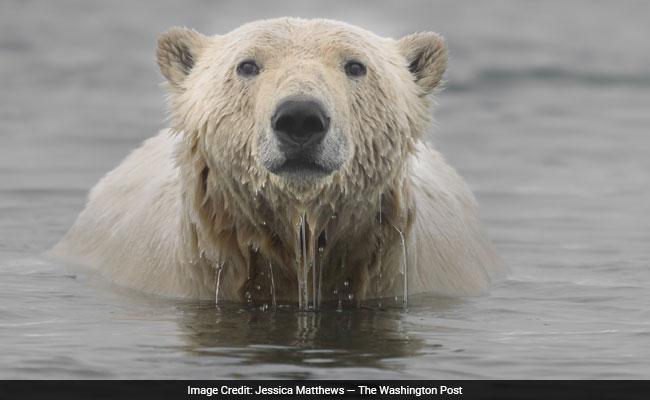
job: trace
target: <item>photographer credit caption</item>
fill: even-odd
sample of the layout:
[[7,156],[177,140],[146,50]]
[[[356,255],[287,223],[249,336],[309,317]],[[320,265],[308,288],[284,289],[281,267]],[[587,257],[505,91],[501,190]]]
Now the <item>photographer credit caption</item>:
[[233,386],[223,385],[215,387],[197,387],[187,386],[187,395],[200,395],[209,397],[217,395],[308,395],[342,395],[349,394],[372,395],[413,395],[417,396],[428,395],[463,395],[463,387],[453,387],[444,385],[436,386],[420,386],[416,387],[399,385],[358,385],[355,387],[333,387],[316,385],[310,386],[303,385],[289,386],[291,385],[283,386],[275,384],[264,386],[258,385],[257,387],[244,385]]

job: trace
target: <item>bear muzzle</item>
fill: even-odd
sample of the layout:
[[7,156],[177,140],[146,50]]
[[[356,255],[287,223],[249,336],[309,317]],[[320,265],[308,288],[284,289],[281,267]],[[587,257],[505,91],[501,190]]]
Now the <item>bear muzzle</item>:
[[324,148],[323,143],[330,129],[330,117],[321,102],[314,98],[288,98],[280,103],[271,119],[271,126],[275,140],[284,159],[283,161],[269,168],[270,172],[283,176],[291,176],[310,177],[327,176],[335,170],[330,163],[321,161]]

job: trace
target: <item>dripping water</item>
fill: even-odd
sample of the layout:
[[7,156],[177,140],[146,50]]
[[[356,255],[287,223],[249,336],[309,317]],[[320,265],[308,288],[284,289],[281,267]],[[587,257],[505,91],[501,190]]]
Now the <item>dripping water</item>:
[[322,306],[321,305],[322,279],[323,281],[323,254],[324,248],[322,247],[318,247],[319,271],[318,292],[318,307]]
[[408,304],[408,287],[407,264],[407,258],[405,242],[404,236],[401,230],[394,226],[395,230],[399,233],[402,245],[403,265],[404,291],[403,289],[403,305],[405,308]]
[[301,267],[301,257],[300,253],[301,249],[301,227],[302,223],[297,224],[299,227],[297,231],[297,244],[296,259],[297,263],[296,267],[296,274],[298,286],[298,301],[299,309],[303,309],[303,300],[302,296],[303,292],[302,288]]
[[300,233],[301,231],[302,254],[302,267],[303,265],[302,274],[302,278],[303,298],[304,302],[303,307],[308,310],[309,306],[309,294],[307,284],[307,271],[308,267],[307,262],[307,256],[306,233],[306,219],[304,213],[301,220],[301,226]]
[[218,263],[216,267],[215,282],[215,305],[218,305],[219,293],[220,282],[220,278],[221,272],[223,268],[223,265],[219,264]]
[[276,307],[276,299],[274,281],[272,265],[272,262],[269,262],[270,282],[270,286],[272,298],[272,305],[275,310]]
[[310,268],[312,273],[312,308],[315,309],[317,308],[316,299],[317,288],[316,287],[317,282],[316,277],[316,264],[315,260],[316,254],[315,255],[316,241],[316,236],[314,233],[313,227],[310,231],[310,236],[311,242],[309,250],[311,254]]
[[382,198],[381,187],[378,191],[378,198],[379,220],[379,235],[378,242],[379,240],[377,259],[377,276],[376,285],[377,283],[376,291],[379,298],[379,303],[381,308],[381,298],[380,289],[382,274],[382,259],[383,245],[382,212]]

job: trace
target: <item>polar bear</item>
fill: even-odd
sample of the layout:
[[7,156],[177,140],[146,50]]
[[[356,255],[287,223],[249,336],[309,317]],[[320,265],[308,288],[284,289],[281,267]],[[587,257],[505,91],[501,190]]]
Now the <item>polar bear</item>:
[[227,34],[209,37],[188,29],[175,28],[160,37],[156,58],[170,94],[172,126],[145,142],[91,190],[87,205],[67,234],[53,250],[53,254],[94,266],[112,281],[144,292],[183,298],[297,303],[309,309],[331,301],[350,302],[428,292],[450,295],[471,295],[486,292],[491,276],[505,268],[481,229],[475,210],[475,200],[467,185],[439,154],[424,143],[424,135],[431,122],[431,95],[441,82],[447,63],[445,40],[436,33],[418,33],[394,41],[339,21],[285,18],[248,23]]

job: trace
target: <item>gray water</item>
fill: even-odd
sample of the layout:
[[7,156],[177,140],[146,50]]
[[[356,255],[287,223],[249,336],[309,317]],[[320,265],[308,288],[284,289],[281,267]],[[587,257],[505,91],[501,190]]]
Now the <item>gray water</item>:
[[[535,378],[650,378],[650,131],[650,7],[647,2],[454,2],[415,2],[267,3],[30,1],[3,1],[0,5],[0,378]],[[437,30],[447,37],[450,55],[446,89],[439,95],[432,141],[474,188],[486,230],[513,273],[493,285],[488,295],[469,298],[410,297],[408,308],[326,310],[321,312],[302,312],[286,307],[263,311],[236,304],[183,301],[153,297],[116,287],[84,268],[53,263],[41,255],[63,235],[83,207],[88,189],[135,147],[165,125],[165,94],[154,58],[157,36],[171,26],[186,25],[208,34],[223,33],[249,20],[284,15],[338,18],[393,38],[419,30]]]

